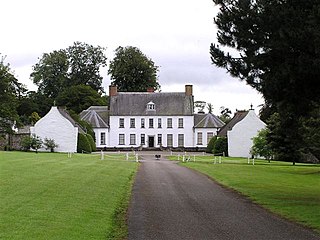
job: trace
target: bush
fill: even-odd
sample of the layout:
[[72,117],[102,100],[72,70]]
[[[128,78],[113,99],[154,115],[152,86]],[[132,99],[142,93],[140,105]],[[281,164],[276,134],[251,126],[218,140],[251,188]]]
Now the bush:
[[96,150],[96,146],[95,142],[93,138],[90,134],[86,134],[86,136],[90,144],[92,152],[95,152]]
[[54,139],[50,139],[46,138],[44,139],[44,143],[43,143],[46,149],[52,151],[50,152],[54,152],[54,148],[58,147],[58,144],[55,143]]
[[217,139],[217,136],[215,136],[211,138],[208,144],[206,149],[206,153],[213,153],[214,146]]
[[90,143],[86,135],[81,133],[78,134],[77,151],[79,153],[83,153],[81,152],[87,153],[91,153],[92,151]]
[[215,154],[220,154],[225,153],[225,156],[229,155],[228,154],[228,147],[227,138],[225,137],[218,137],[214,145],[213,152]]

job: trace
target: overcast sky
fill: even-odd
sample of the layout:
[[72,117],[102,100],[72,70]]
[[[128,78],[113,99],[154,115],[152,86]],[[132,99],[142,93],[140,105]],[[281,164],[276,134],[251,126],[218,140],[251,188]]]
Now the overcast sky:
[[[262,96],[245,83],[229,76],[224,69],[219,69],[211,64],[209,52],[210,44],[216,42],[216,27],[212,21],[218,10],[211,0],[163,0],[159,1],[149,0],[92,0],[88,1],[80,0],[10,0],[1,2],[1,9],[0,20],[1,24],[0,53],[7,56],[6,60],[11,66],[20,82],[26,84],[29,90],[37,90],[29,78],[33,66],[42,54],[65,48],[72,45],[76,41],[84,42],[95,46],[99,45],[107,48],[105,53],[109,61],[113,58],[114,50],[119,46],[136,46],[159,66],[159,81],[162,91],[184,91],[184,84],[193,84],[195,101],[200,100],[213,104],[215,114],[218,114],[221,106],[230,108],[233,114],[236,109],[249,109],[251,102],[258,113],[259,105],[263,103]],[[101,72],[104,78],[103,84],[107,92],[110,79],[105,68]]]

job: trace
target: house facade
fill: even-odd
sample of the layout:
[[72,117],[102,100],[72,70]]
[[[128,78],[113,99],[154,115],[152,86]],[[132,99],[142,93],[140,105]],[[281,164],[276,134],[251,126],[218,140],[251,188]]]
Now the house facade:
[[[147,149],[186,149],[205,148],[208,142],[224,124],[222,121],[212,114],[194,114],[194,101],[192,85],[185,85],[185,92],[154,92],[150,90],[147,92],[118,92],[116,86],[109,86],[110,108],[106,118],[101,117],[98,112],[89,114],[90,110],[94,110],[95,106],[90,108],[81,113],[81,118],[92,124],[96,135],[96,144],[98,148],[117,149],[126,149],[130,148]],[[104,124],[97,120],[99,117],[93,117],[96,113],[104,120]],[[89,119],[89,115],[93,116]],[[100,122],[98,127],[97,122]],[[100,140],[105,138],[105,141]]]
[[[79,130],[77,125],[74,121],[65,110],[57,107],[53,106],[49,112],[42,118],[32,127],[30,129],[30,133],[40,137],[43,141],[46,138],[53,139],[58,146],[55,150],[57,152],[77,152],[77,146],[78,132]],[[43,148],[38,150],[41,151],[47,151]]]

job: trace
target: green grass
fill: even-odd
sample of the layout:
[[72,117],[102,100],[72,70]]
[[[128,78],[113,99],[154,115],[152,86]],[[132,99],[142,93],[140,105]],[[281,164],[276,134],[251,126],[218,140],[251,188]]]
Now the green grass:
[[[185,163],[179,163],[182,165],[199,171],[211,177],[222,184],[239,192],[246,196],[255,202],[276,213],[284,217],[320,231],[320,165],[295,164],[297,165],[292,167],[292,163],[280,162],[273,162],[269,163],[264,160],[256,160],[254,167],[252,164],[248,165],[247,159],[239,158],[222,158],[222,163],[218,164],[219,160],[214,164],[214,156],[196,156],[196,162],[193,162],[193,157],[190,157],[192,161]],[[177,160],[177,157],[169,157],[173,160]]]
[[0,239],[122,239],[127,236],[126,217],[126,211],[129,201],[133,179],[138,165],[134,162],[124,161],[124,155],[105,155],[105,160],[101,161],[99,155],[74,154],[71,158],[67,158],[67,154],[48,153],[0,152]]

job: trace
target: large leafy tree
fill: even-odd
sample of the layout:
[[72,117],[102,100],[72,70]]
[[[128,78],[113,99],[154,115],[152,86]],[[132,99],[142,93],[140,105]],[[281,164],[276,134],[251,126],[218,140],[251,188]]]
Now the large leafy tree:
[[[279,114],[279,125],[278,133],[282,138],[282,145],[275,146],[277,154],[284,160],[294,160],[299,158],[301,133],[301,118],[309,115],[313,105],[320,102],[320,90],[318,83],[320,76],[320,11],[320,2],[316,0],[239,0],[235,1],[225,0],[214,0],[220,7],[220,11],[215,19],[218,30],[217,37],[219,44],[211,44],[210,51],[212,62],[217,66],[225,68],[231,75],[245,81],[251,86],[263,94],[267,105],[276,109]],[[232,53],[226,51],[222,47],[232,48]]]
[[102,83],[103,78],[100,74],[100,68],[106,66],[106,61],[107,59],[104,54],[104,48],[98,46],[96,47],[85,43],[75,42],[73,46],[50,53],[46,53],[40,58],[38,63],[33,66],[33,71],[31,74],[31,78],[35,84],[39,87],[39,91],[46,96],[55,99],[59,94],[61,92],[71,86],[75,86],[81,84],[90,86],[93,90],[103,92]]
[[14,123],[19,120],[19,117],[16,110],[19,98],[25,90],[24,86],[18,82],[13,73],[9,65],[4,62],[4,57],[0,56],[0,132],[4,132],[8,133],[12,132],[12,127]]
[[156,90],[160,89],[160,85],[157,81],[157,76],[158,68],[153,61],[144,54],[137,48],[131,46],[123,47],[119,46],[115,51],[115,57],[110,63],[108,72],[111,76],[112,84],[117,85],[120,91],[128,91],[132,92],[145,91],[149,88]]

